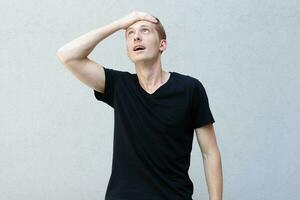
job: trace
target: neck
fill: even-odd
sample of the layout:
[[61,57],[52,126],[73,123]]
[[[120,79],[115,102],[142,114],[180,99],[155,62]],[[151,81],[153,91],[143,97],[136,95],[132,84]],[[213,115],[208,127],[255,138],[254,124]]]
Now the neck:
[[142,87],[147,91],[154,91],[162,85],[167,81],[169,77],[169,73],[163,70],[161,66],[161,62],[160,59],[150,61],[150,60],[135,63],[135,67],[139,82]]

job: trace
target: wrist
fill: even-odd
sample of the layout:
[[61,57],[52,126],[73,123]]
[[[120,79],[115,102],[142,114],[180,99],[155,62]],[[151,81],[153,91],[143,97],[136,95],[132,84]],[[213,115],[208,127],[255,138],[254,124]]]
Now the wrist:
[[119,20],[116,20],[112,22],[113,25],[119,29],[123,29],[123,28]]

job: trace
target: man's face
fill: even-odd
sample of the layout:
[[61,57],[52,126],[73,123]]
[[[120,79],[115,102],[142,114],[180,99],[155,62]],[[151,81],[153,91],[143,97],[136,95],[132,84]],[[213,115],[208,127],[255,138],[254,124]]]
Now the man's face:
[[[159,41],[159,37],[157,32],[155,28],[154,29],[155,24],[151,22],[143,20],[140,20],[133,24],[129,27],[127,28],[125,33],[126,43],[127,54],[130,59],[135,63],[141,61],[151,60],[156,59],[160,54],[160,52],[165,50],[166,48],[166,41],[164,40]],[[142,50],[136,50],[136,52],[134,48],[138,45],[141,45],[145,48]]]

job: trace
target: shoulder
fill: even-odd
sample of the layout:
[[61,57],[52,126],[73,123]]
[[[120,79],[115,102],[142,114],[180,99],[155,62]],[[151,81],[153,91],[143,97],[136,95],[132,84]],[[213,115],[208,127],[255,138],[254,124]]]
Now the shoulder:
[[105,75],[107,75],[117,81],[117,80],[121,79],[125,79],[130,76],[132,76],[132,74],[130,72],[123,70],[116,69],[115,67],[103,67],[105,72]]
[[203,87],[202,82],[198,79],[197,78],[192,76],[188,74],[185,74],[177,72],[173,72],[176,77],[176,78],[178,82],[178,83],[183,84],[188,88],[192,90],[196,88],[194,87]]
[[196,101],[196,102],[200,100],[198,99],[202,99],[206,98],[206,90],[204,86],[201,81],[197,78],[187,74],[177,73],[179,72],[174,72],[175,75],[177,80],[175,84],[179,84],[183,86],[186,92],[187,92],[190,99],[190,102],[191,104]]
[[129,73],[129,72],[122,70],[116,69],[112,67],[109,67],[103,66],[104,70],[110,73],[113,73],[117,75],[120,75]]

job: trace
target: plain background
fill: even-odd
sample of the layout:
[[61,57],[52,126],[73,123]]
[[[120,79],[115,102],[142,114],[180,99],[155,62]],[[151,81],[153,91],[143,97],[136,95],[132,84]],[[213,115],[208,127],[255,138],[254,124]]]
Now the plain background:
[[[299,1],[260,0],[222,1],[209,0],[189,1],[113,1],[109,0],[95,1],[41,1],[33,0],[21,1],[0,1],[1,22],[0,53],[0,99],[0,200],[100,200],[104,197],[111,170],[113,135],[113,109],[107,105],[96,100],[92,90],[75,78],[58,60],[56,53],[59,47],[87,32],[107,24],[130,13],[132,10],[145,11],[159,18],[166,29],[168,46],[162,57],[163,68],[168,71],[174,71],[192,76],[200,80],[206,88],[211,109],[216,121],[215,126],[217,139],[222,158],[224,184],[223,197],[227,200],[299,200],[300,176],[299,146],[300,138],[299,118],[300,105],[299,96],[300,76]],[[99,43],[89,57],[95,61],[107,67],[136,73],[134,66],[127,56],[123,32],[119,31]],[[194,200],[208,199],[208,194],[200,149],[194,136],[191,164],[189,173],[194,185]]]

